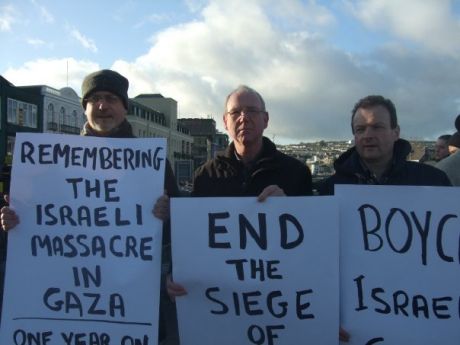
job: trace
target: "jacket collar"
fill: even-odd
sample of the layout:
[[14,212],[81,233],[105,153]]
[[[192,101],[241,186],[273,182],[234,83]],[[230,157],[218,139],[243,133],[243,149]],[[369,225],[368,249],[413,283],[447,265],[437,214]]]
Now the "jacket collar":
[[[135,137],[133,133],[132,128],[129,122],[125,119],[124,120],[118,127],[113,129],[107,136],[107,137],[114,138],[133,138]],[[92,136],[99,137],[100,135],[95,131],[91,127],[88,122],[86,122],[83,127],[80,133],[80,135],[85,136]]]
[[[258,161],[263,158],[270,157],[277,151],[275,144],[267,138],[263,137],[262,149],[256,159]],[[225,149],[224,156],[229,159],[236,159],[236,154],[234,142],[232,140],[231,144]]]
[[[334,167],[336,171],[345,174],[358,176],[359,178],[363,178],[367,179],[373,177],[364,168],[355,147],[352,147],[342,154],[334,163]],[[392,163],[386,175],[393,173],[401,169],[408,155],[411,151],[411,146],[409,142],[403,139],[399,139],[394,143]]]
[[[276,160],[274,160],[274,157],[278,152],[274,143],[267,138],[263,136],[263,144],[261,152],[253,163],[250,168],[251,171],[257,171],[262,164],[266,168],[270,167],[272,164],[276,164]],[[230,169],[235,172],[237,169],[241,169],[242,163],[237,157],[233,141],[226,149],[223,154],[217,157],[216,162],[217,164],[226,169]]]

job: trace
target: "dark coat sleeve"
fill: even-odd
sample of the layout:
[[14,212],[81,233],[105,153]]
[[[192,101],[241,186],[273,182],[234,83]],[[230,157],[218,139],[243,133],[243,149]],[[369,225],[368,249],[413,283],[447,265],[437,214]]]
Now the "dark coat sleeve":
[[[165,169],[165,174],[164,187],[166,194],[170,197],[180,197],[180,192],[171,166],[169,160],[166,160]],[[163,264],[169,265],[171,261],[170,244],[171,246],[171,224],[169,220],[163,222],[163,236],[162,240],[163,248]]]
[[177,183],[175,176],[170,163],[169,160],[166,160],[165,169],[165,173],[164,188],[166,191],[167,195],[171,197],[175,197],[180,196],[180,192]]

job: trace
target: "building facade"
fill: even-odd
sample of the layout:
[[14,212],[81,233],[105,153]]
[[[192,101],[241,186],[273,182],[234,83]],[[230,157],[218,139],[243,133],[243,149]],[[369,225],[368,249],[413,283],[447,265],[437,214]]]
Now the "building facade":
[[[12,156],[16,133],[21,132],[58,133],[78,135],[86,120],[80,97],[72,88],[66,87],[59,90],[45,85],[25,86],[15,86],[0,75],[0,165],[1,171],[10,168],[12,161]],[[134,133],[137,137],[162,137],[167,139],[168,157],[179,182],[186,181],[191,181],[193,173],[193,162],[191,154],[193,141],[188,129],[177,123],[177,102],[171,98],[166,98],[158,94],[144,94],[129,100],[129,104],[127,117],[132,125]],[[3,182],[0,186],[0,192],[6,189]],[[9,180],[9,176],[3,178],[2,174],[0,181]]]
[[227,147],[229,142],[228,137],[226,134],[218,132],[216,128],[216,123],[214,119],[208,118],[207,119],[201,118],[183,118],[178,119],[178,123],[189,130],[191,135],[194,139],[194,143],[191,154],[192,154],[195,168],[201,165],[208,160],[213,158]]
[[171,98],[164,97],[160,94],[141,94],[129,100],[130,104],[128,114],[128,120],[132,124],[135,135],[139,137],[162,137],[167,139],[168,157],[180,186],[191,181],[194,168],[192,156],[192,148],[195,141],[187,128],[178,123],[177,114],[178,112],[177,101]]
[[37,86],[22,86],[20,88],[39,97],[39,106],[42,110],[43,116],[42,126],[40,129],[42,133],[57,133],[78,135],[86,120],[83,108],[81,104],[81,99],[73,89],[69,87],[65,87],[59,90],[53,88],[45,85]]
[[0,179],[0,193],[7,192],[9,188],[9,176],[16,133],[21,132],[40,132],[43,125],[43,113],[40,104],[40,96],[31,93],[19,87],[18,88],[0,75],[0,170],[1,174]]

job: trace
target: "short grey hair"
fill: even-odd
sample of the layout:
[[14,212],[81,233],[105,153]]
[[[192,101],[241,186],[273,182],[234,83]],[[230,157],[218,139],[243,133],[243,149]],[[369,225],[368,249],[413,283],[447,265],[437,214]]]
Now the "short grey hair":
[[262,96],[254,89],[246,85],[239,85],[239,86],[227,95],[224,107],[224,115],[227,111],[227,107],[228,101],[231,96],[236,93],[250,93],[256,95],[259,99],[261,103],[262,107],[261,111],[266,111],[265,104],[265,102]]

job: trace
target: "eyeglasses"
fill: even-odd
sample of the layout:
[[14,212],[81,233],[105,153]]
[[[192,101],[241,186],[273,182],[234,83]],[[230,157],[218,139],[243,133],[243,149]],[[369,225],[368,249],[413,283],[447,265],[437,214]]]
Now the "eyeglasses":
[[250,117],[252,117],[260,113],[264,113],[266,112],[257,108],[251,107],[244,107],[246,108],[237,109],[233,109],[227,112],[227,114],[231,116],[233,118],[238,118],[241,114],[245,113],[244,114]]
[[118,96],[110,94],[105,94],[107,95],[92,95],[88,97],[85,99],[88,103],[93,104],[97,104],[102,101],[103,101],[108,104],[114,104],[121,100],[120,99]]

